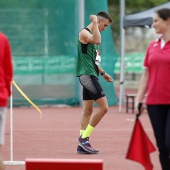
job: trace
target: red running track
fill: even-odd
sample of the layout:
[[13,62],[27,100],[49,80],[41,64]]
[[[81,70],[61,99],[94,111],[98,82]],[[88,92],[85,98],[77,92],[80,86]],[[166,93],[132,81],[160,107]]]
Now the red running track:
[[[93,147],[100,150],[99,154],[93,155],[81,155],[76,153],[77,141],[79,134],[79,123],[82,107],[66,107],[62,108],[58,107],[43,107],[41,108],[43,115],[42,119],[39,118],[39,114],[36,109],[32,108],[13,108],[14,126],[14,154],[13,152],[14,161],[25,161],[26,158],[35,158],[70,159],[102,159],[104,163],[104,170],[144,170],[143,166],[136,162],[124,159],[126,154],[134,123],[135,115],[131,113],[125,113],[125,107],[121,113],[118,110],[118,106],[113,106],[109,108],[109,111],[95,129],[92,134],[90,140]],[[3,157],[4,161],[10,161],[10,115],[8,110],[5,135],[5,144],[2,148]],[[155,141],[149,119],[147,113],[144,113],[140,118],[142,124],[146,132],[155,146]],[[151,159],[154,166],[154,170],[161,170],[160,165],[158,159],[158,153],[157,151],[151,154]],[[6,170],[25,170],[25,165],[13,166],[6,165]],[[95,107],[94,111],[97,109]]]

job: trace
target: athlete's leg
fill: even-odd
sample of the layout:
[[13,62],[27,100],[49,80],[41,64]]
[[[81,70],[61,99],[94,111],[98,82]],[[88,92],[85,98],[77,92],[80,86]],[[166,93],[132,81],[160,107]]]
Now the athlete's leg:
[[[96,113],[93,113],[92,117],[90,118],[91,115],[88,116],[88,121],[86,121],[86,127],[87,127],[83,133],[82,138],[85,138],[90,136],[95,127],[100,121],[105,114],[106,114],[108,110],[108,106],[107,102],[106,97],[103,97],[99,98],[96,102],[98,105],[98,109]],[[90,123],[89,121],[90,119]],[[87,125],[88,123],[88,127]]]
[[[81,115],[81,119],[80,124],[81,125],[80,136],[78,139],[79,144],[77,148],[77,153],[82,153],[82,154],[86,153],[90,153],[93,154],[98,153],[98,150],[93,149],[90,144],[89,141],[89,137],[93,129],[94,128],[89,126],[89,121],[90,121],[93,110],[93,108],[94,100],[84,100],[83,103],[83,111]],[[85,136],[85,137],[82,136],[86,135]]]
[[93,109],[94,100],[84,100],[83,103],[83,110],[81,116],[80,122],[81,130],[85,130],[87,127],[87,126],[89,123],[91,115],[92,115]]
[[98,104],[98,108],[97,112],[94,113],[91,119],[89,124],[93,127],[95,127],[100,121],[103,117],[108,111],[108,103],[106,97],[103,97],[99,98],[97,101],[96,99],[97,106]]
[[[103,116],[107,113],[108,109],[108,105],[107,102],[106,97],[102,97],[95,101],[97,102],[96,103],[98,104],[98,108],[97,112],[93,114],[91,118],[91,116],[92,110],[89,110],[89,115],[87,116],[86,114],[86,120],[85,118],[83,119],[87,121],[84,121],[84,127],[87,126],[87,127],[84,131],[82,135],[83,136],[80,136],[78,140],[80,145],[83,149],[89,153],[91,153],[95,154],[99,152],[99,151],[92,148],[89,142],[89,138],[91,134],[94,129],[95,126],[99,123]],[[93,109],[93,105],[91,105],[91,109],[92,107]],[[92,101],[91,104],[93,103]],[[89,106],[87,103],[86,104]],[[89,108],[90,108],[90,107],[86,107]],[[89,121],[90,119],[90,123]],[[88,123],[88,127],[87,125]]]
[[[108,108],[107,100],[106,99],[103,90],[98,81],[98,78],[94,76],[84,75],[82,75],[79,79],[81,84],[83,85],[83,96],[84,104],[81,122],[81,128],[84,129],[83,133],[81,129],[80,136],[78,139],[79,144],[83,149],[89,153],[98,153],[98,150],[94,150],[91,146],[89,142],[89,138],[94,128],[105,114],[107,112]],[[96,114],[91,118],[92,113],[93,111],[93,109],[94,99],[98,105],[98,110]]]
[[[106,113],[107,113],[108,109],[108,105],[107,100],[104,93],[102,88],[99,82],[97,77],[93,76],[86,75],[82,75],[79,79],[81,84],[83,85],[83,99],[85,102],[84,108],[85,112],[83,114],[85,115],[82,117],[84,121],[80,121],[82,122],[82,128],[83,128],[87,127],[85,131],[85,133],[83,133],[82,138],[84,138],[89,137],[94,128],[99,122]],[[98,107],[98,109],[96,113],[91,117],[91,116],[93,109],[93,100],[97,103]],[[87,125],[88,122],[88,127]]]

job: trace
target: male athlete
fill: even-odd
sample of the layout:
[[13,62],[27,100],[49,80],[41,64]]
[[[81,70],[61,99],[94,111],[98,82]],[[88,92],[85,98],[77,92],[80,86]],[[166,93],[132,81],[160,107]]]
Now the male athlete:
[[[99,73],[108,83],[113,81],[112,77],[105,72],[100,66],[101,56],[100,57],[99,45],[101,42],[101,36],[100,32],[104,30],[112,23],[112,19],[110,15],[104,11],[100,11],[97,15],[90,15],[91,23],[87,27],[80,31],[78,38],[78,57],[77,61],[76,76],[80,78],[78,79],[83,87],[83,111],[81,116],[80,125],[81,125],[80,130],[80,137],[78,138],[78,142],[77,153],[84,153],[95,154],[99,152],[99,151],[92,148],[89,142],[89,137],[93,130],[107,112],[108,110],[108,103],[102,88],[98,80]],[[93,113],[93,107],[95,101],[98,106],[97,112]]]

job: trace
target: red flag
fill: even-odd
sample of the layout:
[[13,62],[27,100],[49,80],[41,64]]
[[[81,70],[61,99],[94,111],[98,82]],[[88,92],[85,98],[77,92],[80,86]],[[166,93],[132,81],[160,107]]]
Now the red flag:
[[153,170],[153,166],[151,162],[149,154],[154,151],[156,150],[154,146],[149,139],[144,130],[138,118],[137,118],[135,123],[133,131],[130,142],[126,157],[128,159],[141,163],[145,168],[145,170]]

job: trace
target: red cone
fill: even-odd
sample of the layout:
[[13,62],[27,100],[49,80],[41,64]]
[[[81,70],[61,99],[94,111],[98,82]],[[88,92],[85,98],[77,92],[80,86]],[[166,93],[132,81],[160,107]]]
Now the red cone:
[[155,148],[149,139],[144,130],[138,118],[137,118],[135,123],[133,131],[130,142],[126,157],[128,159],[141,163],[145,168],[145,170],[153,170],[153,166],[151,162],[149,154],[157,149],[155,149]]

